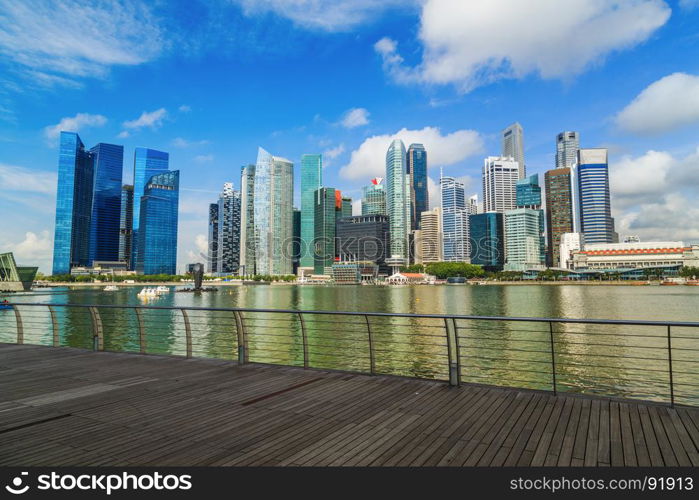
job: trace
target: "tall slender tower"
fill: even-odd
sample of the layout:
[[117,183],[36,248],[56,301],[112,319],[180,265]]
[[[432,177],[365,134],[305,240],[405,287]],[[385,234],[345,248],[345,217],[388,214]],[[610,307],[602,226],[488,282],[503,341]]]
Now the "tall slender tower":
[[578,153],[578,163],[574,170],[577,175],[577,198],[579,205],[580,230],[584,235],[585,244],[610,243],[614,242],[614,224],[611,213],[610,193],[608,171],[608,152],[606,148],[595,148],[593,149],[580,149]]
[[406,164],[406,150],[403,141],[397,138],[389,146],[386,156],[386,171],[387,211],[389,216],[390,232],[390,254],[391,258],[403,259],[406,264],[409,260],[409,238],[411,214],[410,195],[410,184]]
[[483,186],[484,211],[489,212],[493,211],[503,213],[508,210],[514,209],[516,205],[516,186],[519,175],[519,164],[511,157],[491,157],[485,158],[482,177]]
[[241,167],[241,230],[240,243],[241,247],[240,264],[240,275],[252,275],[256,274],[255,257],[255,249],[256,245],[254,227],[254,195],[255,165],[251,164],[246,166]]
[[513,157],[518,164],[519,170],[518,178],[523,179],[526,175],[526,170],[524,154],[524,148],[523,127],[517,122],[514,123],[502,131],[502,157]]
[[210,203],[209,208],[208,237],[207,268],[209,273],[215,274],[218,273],[218,256],[219,234],[219,203]]
[[240,259],[240,240],[241,208],[240,192],[234,189],[232,183],[224,183],[223,190],[218,201],[218,219],[217,272],[222,273],[230,273],[237,274],[239,271]]
[[578,152],[580,148],[579,143],[579,133],[574,131],[565,131],[558,134],[556,140],[556,169],[570,167],[576,163]]
[[90,235],[89,266],[95,261],[119,261],[119,232],[123,162],[123,146],[100,143],[90,149],[94,164],[94,183],[90,229]]
[[322,185],[322,155],[318,154],[304,154],[301,159],[301,248],[300,267],[314,267],[313,243],[315,226],[314,221],[315,200],[314,196],[317,191]]
[[466,205],[464,187],[463,183],[459,182],[454,178],[442,176],[440,180],[441,196],[442,200],[441,207],[443,238],[443,256],[445,261],[462,262],[468,262],[470,253],[469,230],[469,211]]
[[130,267],[133,243],[132,237],[133,225],[133,185],[123,185],[121,191],[121,200],[119,238],[119,253],[118,260]]
[[546,214],[546,224],[548,247],[547,258],[549,266],[558,267],[560,259],[560,247],[563,235],[574,232],[573,209],[573,198],[571,186],[571,167],[564,167],[546,171],[545,176]]
[[427,178],[427,152],[422,144],[413,143],[409,147],[407,153],[407,170],[409,178],[411,193],[410,199],[411,203],[411,229],[415,230],[421,228],[421,216],[422,212],[427,211],[429,206]]

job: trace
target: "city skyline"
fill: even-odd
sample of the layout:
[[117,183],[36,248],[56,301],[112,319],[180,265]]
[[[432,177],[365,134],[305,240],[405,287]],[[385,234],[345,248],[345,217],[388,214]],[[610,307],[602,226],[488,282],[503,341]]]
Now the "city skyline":
[[[39,264],[43,272],[51,271],[59,131],[76,131],[87,145],[104,143],[124,145],[124,185],[134,182],[128,165],[137,146],[170,152],[170,169],[181,171],[178,271],[206,252],[208,207],[201,199],[214,200],[225,181],[240,189],[240,167],[254,162],[257,144],[290,159],[295,164],[294,184],[300,185],[300,155],[323,153],[323,185],[335,187],[354,200],[357,215],[362,189],[374,177],[385,177],[385,151],[393,138],[424,145],[428,153],[429,208],[439,205],[439,168],[464,183],[467,197],[478,192],[483,157],[501,154],[501,132],[515,121],[523,126],[527,175],[555,169],[557,133],[576,130],[585,148],[608,147],[612,213],[618,234],[639,234],[642,239],[699,241],[699,227],[686,221],[698,220],[699,142],[694,133],[699,114],[690,98],[679,108],[670,104],[677,93],[692,95],[699,86],[699,61],[686,56],[699,42],[691,36],[699,14],[677,2],[620,2],[620,34],[600,45],[577,49],[567,67],[555,67],[555,54],[531,55],[544,34],[517,34],[518,53],[513,45],[500,47],[498,57],[512,68],[503,79],[481,59],[488,43],[468,61],[456,58],[461,68],[484,68],[494,78],[478,81],[475,70],[449,71],[438,78],[434,71],[434,20],[420,15],[428,6],[443,14],[440,2],[430,1],[425,6],[351,7],[341,17],[325,4],[326,24],[317,25],[312,11],[276,9],[271,3],[254,10],[229,4],[223,11],[233,30],[253,35],[254,45],[238,39],[233,51],[221,32],[211,32],[217,47],[191,43],[181,55],[164,46],[158,37],[141,39],[137,45],[112,31],[99,40],[107,48],[120,50],[121,58],[100,61],[95,54],[79,58],[73,45],[61,57],[63,65],[51,64],[52,48],[26,43],[34,57],[21,59],[9,53],[8,41],[0,41],[0,63],[6,71],[5,93],[0,96],[0,208],[17,213],[0,237],[0,248],[14,252],[20,264]],[[173,13],[165,11],[132,19],[147,34],[181,35],[185,27],[161,21]],[[31,26],[24,10],[7,7],[9,23],[42,41],[40,29]],[[60,23],[63,14],[36,7],[32,21],[40,27]],[[613,15],[603,6],[593,17],[571,21],[569,28],[588,27]],[[281,85],[263,77],[272,69],[291,74],[299,82]],[[518,13],[501,12],[498,22],[511,28]],[[284,42],[269,39],[259,23],[267,23]],[[305,77],[326,68],[319,82]],[[638,57],[654,62],[637,70]],[[632,19],[652,19],[644,29]],[[293,204],[300,208],[300,192],[295,189]],[[126,10],[118,20],[125,23],[133,13]],[[141,72],[145,77],[137,87],[131,84]],[[71,21],[61,27],[69,38]],[[428,30],[415,39],[416,27]],[[553,40],[564,48],[568,39]],[[478,41],[461,39],[463,46]],[[230,121],[231,113],[244,119]],[[90,23],[108,18],[97,15]],[[353,77],[362,67],[362,79]],[[685,51],[673,50],[681,42]]]

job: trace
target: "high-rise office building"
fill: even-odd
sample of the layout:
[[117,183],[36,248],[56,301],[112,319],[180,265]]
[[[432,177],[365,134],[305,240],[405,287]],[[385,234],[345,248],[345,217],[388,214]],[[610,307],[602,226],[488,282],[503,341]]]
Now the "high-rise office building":
[[362,206],[362,215],[387,215],[386,200],[386,195],[385,184],[383,184],[383,178],[378,177],[371,180],[371,185],[363,187]]
[[152,176],[144,186],[143,195],[140,200],[138,240],[137,246],[138,250],[135,269],[140,273],[148,275],[155,274],[176,274],[178,219],[179,182],[179,171],[166,171]]
[[578,163],[574,170],[577,175],[577,197],[579,210],[580,230],[584,236],[585,244],[612,243],[614,239],[614,224],[611,216],[610,193],[608,171],[607,149],[603,148],[580,149],[578,155]]
[[93,261],[109,261],[114,262],[119,260],[119,250],[121,203],[123,160],[123,146],[100,143],[89,150],[93,159],[94,175],[92,207],[90,225],[90,240],[88,265],[92,265]]
[[465,200],[464,184],[451,177],[442,176],[440,180],[443,241],[443,256],[445,261],[460,262],[469,262],[469,215]]
[[512,157],[518,163],[518,178],[523,179],[526,175],[526,170],[524,154],[524,150],[523,127],[517,122],[514,123],[502,131],[502,157]]
[[503,214],[498,212],[487,212],[469,216],[470,236],[470,263],[483,266],[485,270],[492,271],[499,271],[503,269],[505,256]]
[[315,228],[314,221],[314,210],[315,204],[314,195],[318,189],[322,186],[322,155],[318,154],[304,154],[301,159],[301,230],[302,252],[300,263],[301,267],[314,267],[313,244],[313,237]]
[[565,167],[550,170],[545,173],[546,215],[546,224],[548,247],[547,261],[549,265],[555,267],[559,265],[560,259],[560,248],[562,235],[574,232],[573,211],[573,202],[571,184],[571,168]]
[[505,251],[506,257],[505,270],[516,271],[523,271],[531,269],[543,269],[545,265],[545,260],[542,236],[542,214],[540,209],[522,207],[505,212]]
[[133,242],[132,238],[133,224],[133,185],[123,185],[121,191],[121,202],[119,228],[119,251],[118,260],[127,264],[127,267],[130,267],[132,260],[131,261]]
[[421,214],[421,228],[415,242],[416,252],[416,263],[421,263],[426,264],[436,262],[440,262],[445,261],[443,251],[444,245],[443,241],[442,210],[440,207],[436,207],[431,210],[425,211]]
[[541,188],[539,184],[539,176],[537,173],[532,175],[516,181],[516,206],[537,209],[541,208],[542,202],[542,195]]
[[353,215],[352,212],[352,199],[353,198],[349,197],[342,196],[341,201],[341,209],[342,217],[350,217]]
[[336,189],[324,187],[317,190],[314,196],[315,201],[314,214],[315,227],[314,232],[314,274],[325,274],[326,269],[331,268],[335,258],[335,246],[336,224],[338,219],[337,212]]
[[292,257],[292,270],[294,274],[297,274],[302,254],[302,248],[303,248],[301,236],[301,229],[302,211],[295,208],[293,210],[293,216]]
[[152,176],[168,171],[169,167],[169,153],[146,148],[136,147],[134,155],[134,173],[133,177],[134,187],[133,210],[133,238],[132,261],[135,263],[137,259],[143,261],[143,258],[138,256],[140,249],[139,245],[141,240],[138,236],[138,231],[141,218],[140,213],[141,204],[140,200],[144,193],[146,187]]
[[491,157],[485,158],[482,174],[484,205],[484,212],[496,212],[503,213],[516,207],[516,183],[519,178],[519,167],[517,162],[511,157]]
[[390,145],[386,154],[386,202],[389,218],[391,243],[390,248],[390,254],[391,258],[401,259],[405,263],[409,263],[409,238],[411,213],[409,177],[406,172],[406,152],[404,144],[400,139],[395,139]]
[[473,194],[469,199],[468,202],[468,207],[469,215],[474,215],[482,212],[483,208],[482,203],[479,203],[477,194]]
[[86,150],[77,133],[61,132],[58,171],[53,262],[53,274],[69,274],[71,267],[89,265],[90,223],[92,212],[94,170],[93,155]]
[[340,261],[353,261],[357,262],[370,261],[378,265],[380,273],[387,274],[391,271],[385,263],[389,246],[389,224],[387,215],[375,214],[371,215],[354,216],[343,218],[336,224],[336,240],[337,246],[336,253]]
[[406,157],[407,165],[407,172],[409,176],[411,208],[411,229],[421,229],[420,221],[422,212],[427,211],[429,207],[427,171],[427,152],[422,144],[413,143],[409,146]]
[[560,238],[560,246],[558,254],[560,255],[560,260],[553,264],[563,269],[573,269],[573,252],[582,249],[583,242],[581,233],[563,233]]
[[579,142],[579,133],[572,131],[565,131],[558,134],[556,140],[556,169],[570,167],[576,163],[577,161],[578,150],[580,149]]
[[217,273],[237,274],[239,272],[240,260],[240,239],[241,217],[241,205],[240,192],[234,189],[232,183],[224,183],[223,190],[218,201],[218,218]]
[[[512,262],[517,262],[531,266],[538,266],[545,262],[546,257],[544,212],[541,208],[542,204],[542,192],[539,182],[539,174],[534,174],[517,181],[516,188],[516,203],[517,209],[525,209],[532,210],[535,214],[517,212],[513,215],[510,210],[505,214],[510,214],[512,220],[508,223],[507,215],[505,221],[505,229],[506,239],[509,243],[508,226],[517,229],[520,239],[516,244],[513,240],[512,247],[518,253],[518,257],[513,257]],[[536,256],[532,257],[531,243],[529,239],[526,240],[527,257],[525,262],[523,258],[522,227],[524,227],[528,239],[529,238],[530,222],[531,217],[536,217],[538,221],[538,252]],[[506,242],[506,258],[510,263],[509,252],[510,244]]]
[[274,156],[259,147],[254,180],[254,203],[255,265],[257,274],[282,275],[291,274],[293,270],[291,252],[293,233],[293,163],[287,159]]
[[255,258],[255,245],[256,247],[254,224],[254,196],[255,174],[255,165],[251,164],[246,166],[241,167],[241,232],[240,243],[241,247],[240,264],[240,275],[252,275],[256,274]]
[[209,273],[214,274],[218,273],[218,256],[219,234],[219,202],[209,204],[208,229],[208,238],[207,261],[207,269]]

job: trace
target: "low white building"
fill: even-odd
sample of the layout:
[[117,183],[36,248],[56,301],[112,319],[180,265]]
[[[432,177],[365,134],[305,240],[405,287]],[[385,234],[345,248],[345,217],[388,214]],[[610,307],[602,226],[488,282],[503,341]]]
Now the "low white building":
[[573,252],[573,269],[605,269],[628,268],[645,268],[665,266],[699,266],[699,245],[686,246],[682,241],[674,241],[670,242],[639,242],[584,245],[584,249]]
[[573,265],[573,252],[578,251],[582,248],[582,237],[581,233],[562,233],[560,241],[560,249],[559,256],[560,254],[559,267],[563,269],[570,269]]

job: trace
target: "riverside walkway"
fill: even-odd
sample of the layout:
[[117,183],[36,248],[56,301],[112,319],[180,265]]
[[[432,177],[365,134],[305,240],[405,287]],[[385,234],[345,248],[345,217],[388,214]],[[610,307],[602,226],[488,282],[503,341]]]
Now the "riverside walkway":
[[429,466],[512,465],[535,466],[637,466],[699,466],[699,409],[637,402],[465,384],[455,388],[439,382],[379,375],[375,376],[227,361],[93,351],[0,343],[0,465],[30,466],[89,465],[242,465]]

